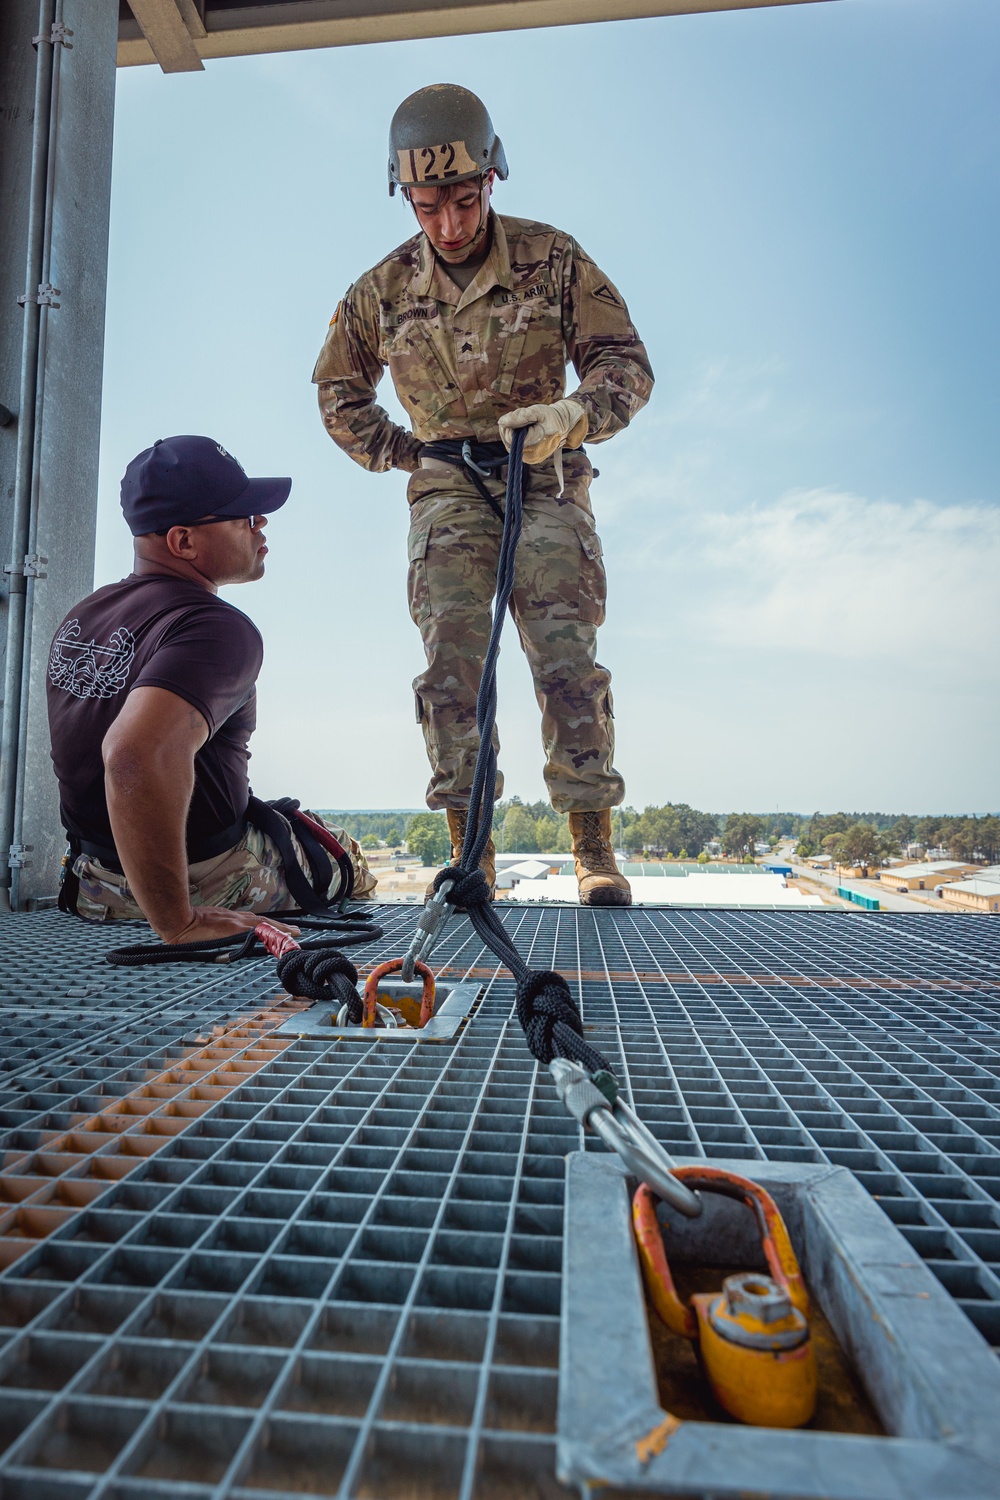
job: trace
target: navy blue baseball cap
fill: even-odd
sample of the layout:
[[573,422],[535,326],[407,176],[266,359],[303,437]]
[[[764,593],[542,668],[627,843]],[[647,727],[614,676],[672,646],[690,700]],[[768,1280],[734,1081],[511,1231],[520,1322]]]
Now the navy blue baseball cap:
[[129,463],[121,483],[121,504],[125,520],[134,536],[166,531],[173,525],[189,525],[206,518],[235,519],[274,512],[287,501],[292,482],[290,478],[249,478],[240,464],[219,442],[204,436],[183,435],[158,440]]

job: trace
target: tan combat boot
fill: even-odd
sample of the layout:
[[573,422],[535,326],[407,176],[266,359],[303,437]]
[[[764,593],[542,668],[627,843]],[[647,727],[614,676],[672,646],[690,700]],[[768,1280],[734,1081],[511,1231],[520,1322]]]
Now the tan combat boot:
[[[458,863],[461,858],[468,818],[467,810],[446,809],[446,816],[452,847],[452,863]],[[496,886],[495,847],[492,835],[486,845],[479,865],[486,878],[490,888],[490,899],[494,899]],[[425,890],[425,901],[433,894],[434,887],[433,882]]]
[[610,810],[569,813],[568,818],[581,904],[598,906],[629,906],[633,900],[628,880],[619,871],[612,847]]

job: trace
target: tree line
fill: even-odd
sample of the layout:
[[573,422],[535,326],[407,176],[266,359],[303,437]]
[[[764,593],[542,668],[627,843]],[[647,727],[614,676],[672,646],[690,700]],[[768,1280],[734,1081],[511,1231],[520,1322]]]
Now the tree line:
[[[837,863],[859,865],[873,864],[877,867],[914,844],[925,850],[942,849],[952,857],[965,863],[1000,864],[1000,817],[993,815],[981,817],[962,815],[932,816],[843,813],[823,814],[816,812],[793,831],[798,840],[798,851],[804,858],[820,852],[830,852]],[[848,857],[860,849],[871,857],[866,859]]]
[[[753,861],[758,844],[773,846],[782,838],[793,838],[802,857],[829,851],[837,864],[877,868],[915,842],[927,849],[940,847],[962,862],[1000,863],[1000,817],[898,815],[873,812],[814,814],[734,812],[727,814],[704,812],[685,804],[668,804],[638,810],[630,806],[615,810],[612,819],[613,842],[633,858],[696,860],[716,840],[725,856],[738,861]],[[367,848],[384,847],[402,852],[404,847],[430,865],[443,862],[450,854],[444,813],[420,812],[355,812],[324,810],[325,814]],[[570,853],[568,820],[543,801],[529,803],[513,796],[494,805],[493,836],[501,853]]]

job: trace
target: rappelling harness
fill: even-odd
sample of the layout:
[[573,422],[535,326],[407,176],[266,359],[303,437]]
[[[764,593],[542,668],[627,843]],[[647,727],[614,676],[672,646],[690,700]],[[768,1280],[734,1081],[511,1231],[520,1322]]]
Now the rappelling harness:
[[[267,835],[279,852],[286,884],[296,904],[296,913],[322,917],[338,906],[343,910],[353,894],[355,877],[351,857],[330,830],[301,810],[298,800],[286,797],[265,802],[251,794],[244,817],[187,852],[189,865],[212,859],[234,848],[252,827]],[[78,902],[80,883],[73,867],[81,854],[117,874],[124,874],[116,849],[96,843],[71,830],[68,834],[68,847],[58,897],[59,910],[79,917]],[[334,861],[341,875],[337,893],[329,898],[323,895],[332,883]],[[292,834],[307,859],[305,867],[300,861]]]

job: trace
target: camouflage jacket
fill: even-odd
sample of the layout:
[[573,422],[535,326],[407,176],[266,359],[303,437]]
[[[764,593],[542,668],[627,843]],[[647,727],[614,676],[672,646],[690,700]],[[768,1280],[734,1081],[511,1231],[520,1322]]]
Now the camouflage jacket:
[[[649,360],[618,291],[571,237],[543,224],[491,213],[492,242],[489,256],[464,292],[449,276],[422,233],[406,242],[355,283],[337,308],[313,374],[324,422],[335,442],[363,467],[376,471],[418,468],[421,443],[452,438],[497,441],[499,416],[522,406],[558,400],[565,394],[566,363],[571,361],[581,380],[572,397],[585,407],[589,419],[588,442],[603,441],[623,429],[648,400],[653,381]],[[376,402],[375,391],[387,365],[413,433],[395,424]]]

